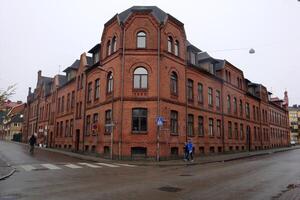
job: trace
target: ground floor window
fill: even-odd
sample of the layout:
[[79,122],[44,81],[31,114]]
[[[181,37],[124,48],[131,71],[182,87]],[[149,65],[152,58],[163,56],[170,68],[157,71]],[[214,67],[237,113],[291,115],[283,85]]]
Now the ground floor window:
[[131,154],[132,158],[136,159],[137,158],[145,158],[147,155],[147,148],[143,147],[132,147],[131,150]]
[[171,156],[178,156],[178,147],[171,147]]

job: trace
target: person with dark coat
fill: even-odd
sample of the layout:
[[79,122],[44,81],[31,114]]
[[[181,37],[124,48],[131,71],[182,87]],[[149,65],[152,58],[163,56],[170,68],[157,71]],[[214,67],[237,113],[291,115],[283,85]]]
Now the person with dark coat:
[[36,144],[36,138],[33,133],[29,140],[30,148],[30,153],[33,153],[34,149],[34,145]]

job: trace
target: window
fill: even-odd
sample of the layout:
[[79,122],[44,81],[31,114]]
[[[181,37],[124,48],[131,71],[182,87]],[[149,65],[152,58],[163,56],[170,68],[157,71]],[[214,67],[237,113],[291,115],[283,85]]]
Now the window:
[[196,53],[192,52],[190,52],[190,60],[191,64],[195,65],[196,63]]
[[211,118],[209,118],[209,135],[210,137],[214,136],[213,129],[214,128],[213,125],[214,127],[213,123],[213,119]]
[[71,109],[75,108],[74,107],[75,101],[75,91],[72,91],[71,98]]
[[[56,137],[60,136],[59,135],[59,129],[60,131],[59,126],[59,122],[57,122],[56,125]],[[31,126],[30,125],[30,127],[31,127]],[[31,131],[30,130],[30,132],[31,132]]]
[[147,131],[147,109],[141,108],[136,108],[132,109],[132,131],[138,132],[141,131]]
[[253,120],[256,120],[256,113],[255,110],[256,112],[255,107],[253,104]]
[[187,92],[188,98],[188,100],[192,101],[193,99],[193,80],[189,79],[188,80],[188,85],[187,83],[188,90],[188,94]]
[[228,138],[232,138],[232,123],[230,120],[228,123]]
[[148,77],[148,73],[146,69],[142,67],[139,67],[134,70],[134,89],[147,89]]
[[209,87],[208,90],[208,104],[209,106],[213,106],[213,92],[212,88]]
[[200,83],[198,83],[198,102],[202,104],[203,102],[203,85]]
[[227,113],[230,113],[231,111],[231,99],[229,94],[227,97]]
[[111,44],[112,48],[112,52],[110,53],[116,52],[117,48],[117,43],[116,36],[114,36],[112,40],[112,46]]
[[243,114],[243,104],[241,99],[240,101],[240,115],[242,118]]
[[233,99],[233,104],[234,114],[237,114],[237,100],[235,96]]
[[80,76],[78,76],[77,79],[77,90],[81,89],[80,88]]
[[109,72],[108,76],[107,77],[107,93],[111,93],[113,90],[113,76],[112,72]]
[[220,109],[220,92],[218,89],[216,92],[216,108],[219,109]]
[[178,134],[178,112],[176,111],[171,111],[171,117],[170,115],[171,120],[169,121],[171,121],[170,126],[172,127],[170,127],[172,135],[173,134]]
[[176,73],[174,72],[172,72],[171,77],[171,94],[178,95],[178,78]]
[[189,114],[188,117],[188,134],[187,132],[188,136],[193,136],[194,134],[194,116],[191,114]]
[[204,136],[204,121],[202,116],[199,116],[198,119],[198,135],[200,136]]
[[243,124],[240,124],[240,139],[243,140],[244,136],[243,129],[244,131],[243,127]]
[[69,120],[66,120],[65,127],[65,137],[68,137],[69,135]]
[[61,106],[61,112],[64,112],[64,96],[62,97]]
[[83,88],[84,82],[84,78],[82,73],[81,75],[81,79],[80,84],[81,90]]
[[238,139],[238,134],[239,136],[238,129],[238,123],[236,123],[234,124],[235,134],[235,139]]
[[173,39],[171,36],[168,36],[168,52],[172,53]]
[[69,92],[67,95],[67,109],[66,107],[67,111],[67,113],[70,109],[70,98],[71,94]]
[[107,45],[106,49],[107,47],[106,52],[107,54],[105,55],[109,56],[111,53],[111,44],[110,39],[107,43]]
[[95,113],[93,116],[92,132],[93,135],[97,133],[98,125],[98,113]]
[[89,135],[90,134],[91,126],[91,119],[90,115],[87,115],[86,120],[86,126],[85,131],[85,135]]
[[73,135],[73,131],[74,123],[73,125],[74,122],[72,118],[70,121],[70,134],[71,138]]
[[137,48],[146,48],[146,33],[142,31],[140,32],[138,32],[137,35]]
[[179,43],[176,39],[175,44],[174,48],[175,46],[174,50],[174,54],[177,56],[179,56]]
[[89,82],[88,85],[88,89],[87,93],[88,91],[87,96],[87,101],[88,103],[91,102],[92,98],[92,82]]
[[250,117],[250,107],[249,103],[246,103],[246,109],[245,107],[246,116],[249,120]]
[[217,137],[221,137],[221,120],[217,120]]
[[60,135],[59,133],[60,137],[62,137],[63,131],[63,121],[61,121],[60,124]]
[[95,80],[94,91],[94,99],[97,100],[99,99],[100,95],[100,80],[98,79]]
[[112,112],[111,110],[107,110],[105,113],[105,133],[111,133],[112,131],[112,127],[110,126],[108,126],[112,124]]

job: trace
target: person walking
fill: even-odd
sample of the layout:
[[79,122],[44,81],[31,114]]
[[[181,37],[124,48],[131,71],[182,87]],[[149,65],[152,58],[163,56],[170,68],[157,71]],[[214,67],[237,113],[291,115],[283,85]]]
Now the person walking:
[[184,149],[183,147],[184,151],[184,161],[188,161],[189,157],[188,148],[187,144],[189,143],[185,142],[184,145]]
[[36,138],[33,133],[29,140],[30,148],[30,153],[33,154],[34,152],[34,146],[36,143]]
[[194,161],[193,154],[193,148],[194,150],[193,144],[191,139],[190,138],[187,145],[188,155],[188,161],[190,159],[192,163]]

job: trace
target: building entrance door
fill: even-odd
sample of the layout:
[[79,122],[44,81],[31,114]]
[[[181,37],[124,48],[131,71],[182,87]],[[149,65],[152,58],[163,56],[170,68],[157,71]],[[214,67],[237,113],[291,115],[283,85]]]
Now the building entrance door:
[[75,145],[75,151],[79,151],[79,147],[80,137],[80,130],[78,129],[76,129]]

